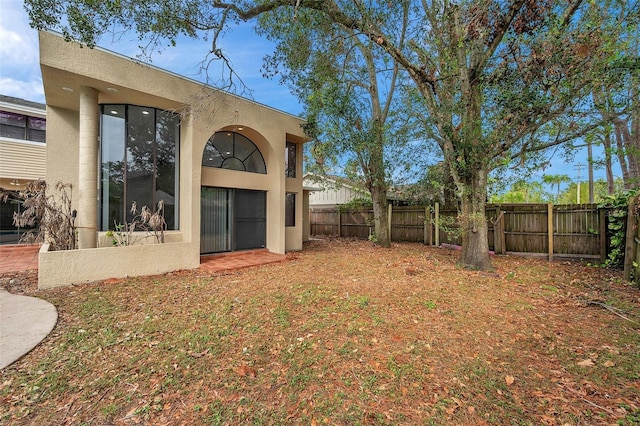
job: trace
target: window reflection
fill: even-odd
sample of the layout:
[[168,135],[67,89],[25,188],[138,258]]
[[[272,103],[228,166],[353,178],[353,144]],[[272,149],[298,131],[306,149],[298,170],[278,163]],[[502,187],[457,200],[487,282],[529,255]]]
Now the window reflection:
[[202,164],[204,166],[257,173],[266,174],[266,168],[263,156],[255,144],[243,135],[233,132],[218,132],[208,140],[204,150]]
[[139,208],[145,205],[154,210],[161,199],[165,204],[165,218],[168,229],[177,229],[178,225],[177,209],[178,195],[178,181],[179,116],[173,113],[152,108],[127,105],[102,105],[101,137],[101,169],[102,175],[101,230],[114,229],[116,225],[132,219],[130,211],[132,202],[136,202]]

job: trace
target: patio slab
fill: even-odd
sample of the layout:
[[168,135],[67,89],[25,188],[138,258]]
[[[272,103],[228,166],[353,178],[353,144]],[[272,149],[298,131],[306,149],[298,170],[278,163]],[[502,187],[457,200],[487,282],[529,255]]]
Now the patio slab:
[[38,255],[40,248],[39,244],[20,244],[16,245],[0,245],[0,273],[21,271],[38,269]]
[[200,269],[215,272],[238,269],[278,262],[286,260],[286,255],[272,253],[265,249],[253,250],[207,255],[201,255],[201,260]]

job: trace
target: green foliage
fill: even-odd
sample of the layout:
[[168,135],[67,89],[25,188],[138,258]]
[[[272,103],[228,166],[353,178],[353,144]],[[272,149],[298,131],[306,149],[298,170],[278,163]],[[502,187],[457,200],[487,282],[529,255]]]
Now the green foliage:
[[552,198],[556,204],[560,194],[560,188],[562,184],[571,183],[571,179],[567,175],[561,174],[554,174],[552,175],[546,174],[542,176],[543,183],[549,184],[553,187],[555,185],[557,190],[556,195]]
[[625,251],[626,227],[626,223],[629,199],[640,194],[640,189],[634,189],[636,190],[624,191],[615,195],[604,198],[599,204],[599,208],[607,208],[607,223],[610,250],[607,259],[602,266],[618,268],[623,266]]
[[462,236],[463,230],[460,225],[459,216],[446,216],[440,215],[437,222],[435,218],[431,220],[433,225],[438,225],[440,230],[442,230],[449,239],[454,239],[458,238]]
[[510,187],[509,191],[499,194],[492,195],[489,200],[493,203],[548,203],[552,198],[552,196],[546,192],[540,182],[534,181],[529,182],[524,180],[518,180]]
[[[577,183],[573,182],[563,191],[559,195],[557,199],[556,204],[584,204],[589,202],[589,183],[584,181],[580,183],[580,192],[579,203],[578,202],[577,188],[578,189]],[[606,180],[598,180],[594,182],[594,203],[600,203],[605,202],[609,198]]]
[[457,199],[455,195],[455,186],[453,181],[444,162],[439,163],[427,166],[423,171],[423,176],[416,182],[407,185],[398,192],[403,199],[408,201],[412,205],[419,205],[432,204],[438,201],[442,205],[453,206],[457,206]]
[[[397,98],[396,90],[399,74],[392,60],[381,52],[376,44],[366,34],[343,28],[323,14],[302,8],[281,10],[277,13],[263,14],[258,21],[257,32],[276,42],[276,51],[265,59],[264,69],[266,75],[280,75],[283,82],[289,85],[305,107],[305,132],[314,139],[307,165],[308,171],[326,174],[328,170],[337,171],[351,178],[360,177],[373,199],[373,208],[378,224],[386,222],[386,211],[378,207],[384,205],[391,175],[396,175],[406,168],[411,156],[404,152],[408,138],[404,135],[407,131],[406,114]],[[379,19],[384,21],[397,17],[399,7],[379,10]],[[389,246],[389,238],[384,229],[376,229],[380,245]]]

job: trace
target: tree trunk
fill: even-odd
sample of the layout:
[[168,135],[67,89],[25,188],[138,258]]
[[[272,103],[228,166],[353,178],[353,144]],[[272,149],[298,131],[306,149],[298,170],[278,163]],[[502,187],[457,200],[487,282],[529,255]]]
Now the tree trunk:
[[588,163],[588,185],[589,199],[589,203],[594,204],[594,176],[593,163],[592,144],[591,139],[587,139]]
[[621,134],[618,127],[614,125],[615,132],[616,152],[621,169],[623,179],[624,189],[630,189],[630,184],[629,173],[627,163],[627,159],[625,155],[625,149]]
[[371,194],[373,206],[374,218],[374,231],[377,244],[383,247],[391,247],[388,225],[387,196],[387,185],[385,175],[383,144],[383,135],[381,121],[375,120],[374,137],[376,141],[371,150],[368,168],[368,188]]
[[378,186],[374,185],[371,190],[372,202],[373,202],[374,222],[374,230],[377,244],[383,247],[390,247],[390,238],[388,226],[388,214],[386,196],[386,190],[381,190]]
[[487,234],[488,228],[485,213],[487,185],[487,171],[483,169],[478,170],[473,170],[469,179],[465,184],[466,188],[461,201],[461,212],[459,217],[462,234],[462,250],[460,258],[460,265],[467,269],[480,270],[493,270],[492,264],[489,254],[488,236]]
[[609,130],[605,130],[603,141],[605,153],[605,163],[606,175],[607,183],[608,195],[613,195],[615,191],[615,184],[612,163],[612,154],[611,139]]

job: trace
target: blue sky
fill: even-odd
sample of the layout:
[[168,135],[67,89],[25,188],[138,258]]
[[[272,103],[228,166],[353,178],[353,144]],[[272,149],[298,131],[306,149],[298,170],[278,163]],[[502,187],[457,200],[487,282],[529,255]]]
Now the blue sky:
[[[29,27],[27,14],[24,8],[22,0],[0,0],[0,93],[38,102],[45,102],[38,60],[38,45],[37,32]],[[252,93],[253,100],[292,114],[297,115],[302,112],[302,107],[286,86],[280,85],[278,79],[269,80],[261,76],[262,57],[273,50],[273,43],[255,35],[250,24],[244,24],[230,31],[222,40],[221,47],[226,56],[230,58],[233,66]],[[196,80],[205,81],[205,75],[199,71],[206,53],[210,50],[210,43],[183,38],[176,47],[164,49],[161,53],[152,55],[152,64],[159,67]],[[131,57],[137,57],[140,52],[136,34],[127,34],[115,43],[108,35],[103,36],[98,45],[103,48]],[[213,84],[221,75],[221,68],[215,64],[209,70],[209,76]]]
[[[0,94],[7,95],[44,103],[44,96],[38,60],[38,47],[37,32],[29,27],[27,14],[24,8],[22,0],[0,0]],[[221,42],[222,51],[231,59],[233,67],[251,91],[253,100],[280,110],[296,115],[302,113],[302,107],[286,86],[280,85],[278,79],[266,79],[261,74],[262,58],[273,50],[273,44],[266,40],[255,35],[250,24],[243,24],[224,36]],[[200,71],[200,66],[210,47],[209,43],[185,38],[179,41],[177,47],[167,48],[159,54],[153,54],[152,61],[153,65],[199,81],[204,81],[204,76]],[[577,163],[586,164],[586,148],[577,151],[573,163],[565,163],[559,155],[551,159],[551,167],[533,174],[530,180],[539,180],[543,174],[565,174],[577,180]],[[140,53],[135,34],[127,34],[115,43],[106,35],[97,43],[102,47],[134,58]],[[213,82],[221,75],[221,68],[209,68],[209,75]],[[594,172],[596,179],[605,178],[605,171],[602,167]],[[582,168],[581,181],[586,180],[587,170]],[[619,167],[616,163],[614,174],[620,175]],[[600,155],[602,150],[594,149],[594,155]]]

